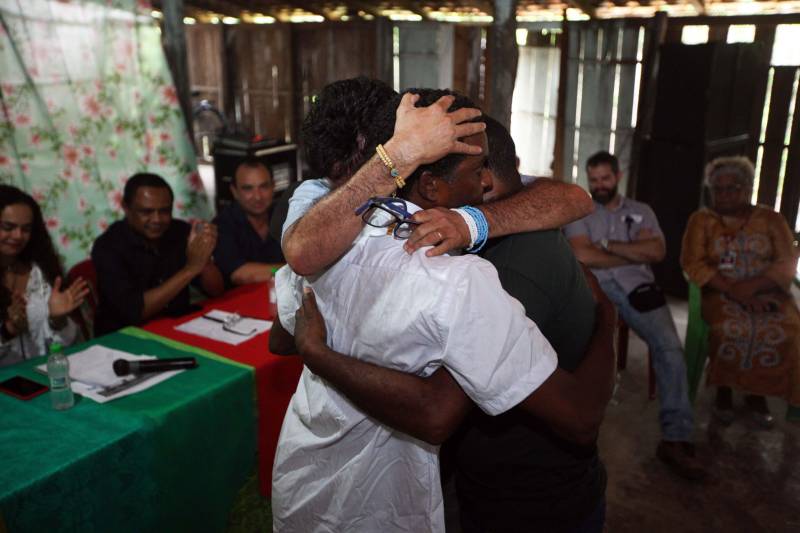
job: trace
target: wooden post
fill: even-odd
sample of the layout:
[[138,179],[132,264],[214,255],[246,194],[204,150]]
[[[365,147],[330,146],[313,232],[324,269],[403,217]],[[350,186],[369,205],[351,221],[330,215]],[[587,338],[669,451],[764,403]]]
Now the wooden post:
[[393,87],[393,26],[390,20],[385,17],[378,17],[374,23],[376,46],[376,78],[386,83]]
[[175,86],[181,108],[183,112],[190,138],[193,136],[192,125],[192,111],[186,47],[186,40],[183,19],[183,0],[166,0],[162,1],[163,25],[162,43]]
[[517,0],[496,0],[489,49],[491,72],[488,113],[505,126],[510,128],[511,107],[516,75],[519,52],[516,41],[516,16]]
[[240,100],[241,92],[239,89],[238,69],[236,44],[237,38],[237,26],[233,25],[222,25],[222,74],[223,78],[222,83],[222,90],[224,106],[223,112],[228,122],[229,126],[235,129],[241,125],[242,112]]
[[658,78],[660,47],[664,40],[667,28],[667,15],[663,12],[657,12],[652,20],[649,34],[649,38],[644,51],[641,86],[636,129],[634,133],[631,155],[630,174],[626,193],[628,197],[634,198],[638,184],[641,153],[646,141],[650,138],[654,116]]
[[558,95],[553,162],[553,178],[566,182],[566,177],[564,161],[564,145],[566,125],[566,107],[568,80],[569,52],[569,23],[568,25],[565,9],[563,19],[561,25],[562,31],[559,36],[560,52],[560,63]]

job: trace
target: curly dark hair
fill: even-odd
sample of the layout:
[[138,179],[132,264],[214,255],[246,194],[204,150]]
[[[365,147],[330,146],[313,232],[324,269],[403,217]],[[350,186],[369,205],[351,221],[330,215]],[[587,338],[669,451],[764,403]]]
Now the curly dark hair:
[[[18,256],[17,260],[30,267],[34,263],[40,268],[47,281],[52,285],[56,278],[63,275],[61,264],[46,226],[39,205],[30,195],[15,187],[7,185],[0,184],[0,214],[7,206],[20,204],[27,205],[31,210],[33,215],[31,235],[27,245]],[[8,307],[11,302],[11,292],[0,282],[0,319],[5,321]]]
[[[393,134],[396,120],[396,112],[403,95],[398,95],[381,107],[371,124],[368,133],[366,153],[374,153],[376,145],[387,142]],[[426,171],[447,180],[451,178],[454,170],[462,162],[466,156],[462,154],[450,154],[433,163],[420,166],[415,172],[405,179],[406,185],[401,193],[405,194],[412,189],[411,185]],[[454,91],[439,89],[425,89],[413,88],[402,92],[416,94],[420,97],[414,107],[426,107],[434,103],[444,96],[451,95],[456,98],[447,111],[451,112],[463,108],[479,108],[470,99]],[[482,122],[482,115],[470,121],[475,122]]]
[[358,77],[334,82],[326,86],[315,98],[311,108],[302,125],[301,138],[305,148],[307,162],[315,174],[320,177],[327,177],[335,181],[352,176],[363,164],[371,152],[365,150],[367,128],[375,118],[378,111],[385,102],[398,94],[384,82],[363,77]]

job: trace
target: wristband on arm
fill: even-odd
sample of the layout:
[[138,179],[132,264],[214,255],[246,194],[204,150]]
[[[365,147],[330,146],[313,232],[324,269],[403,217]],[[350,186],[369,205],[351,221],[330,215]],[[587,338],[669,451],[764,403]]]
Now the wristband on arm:
[[482,249],[488,239],[488,223],[483,212],[476,208],[469,206],[464,206],[453,210],[459,214],[465,221],[469,229],[471,242],[465,252],[472,253],[476,253]]

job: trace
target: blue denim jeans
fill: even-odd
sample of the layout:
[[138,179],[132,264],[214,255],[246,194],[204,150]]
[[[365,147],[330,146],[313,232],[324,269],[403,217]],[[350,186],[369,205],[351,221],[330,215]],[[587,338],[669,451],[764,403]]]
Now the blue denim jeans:
[[616,307],[621,317],[635,333],[646,342],[651,352],[660,406],[660,420],[663,439],[669,441],[692,441],[694,424],[692,408],[688,396],[687,375],[682,345],[669,309],[666,305],[651,311],[642,313],[636,310],[630,305],[626,293],[615,280],[600,282],[603,290]]

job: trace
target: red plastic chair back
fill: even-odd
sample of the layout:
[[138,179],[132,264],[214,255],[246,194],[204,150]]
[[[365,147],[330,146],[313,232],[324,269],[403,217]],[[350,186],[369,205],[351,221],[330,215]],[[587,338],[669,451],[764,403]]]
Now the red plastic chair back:
[[72,317],[78,324],[86,340],[92,337],[93,326],[98,300],[97,280],[96,273],[91,259],[87,259],[72,267],[67,274],[65,286],[68,286],[79,277],[84,279],[87,283],[89,287],[89,292],[83,305],[72,313]]

